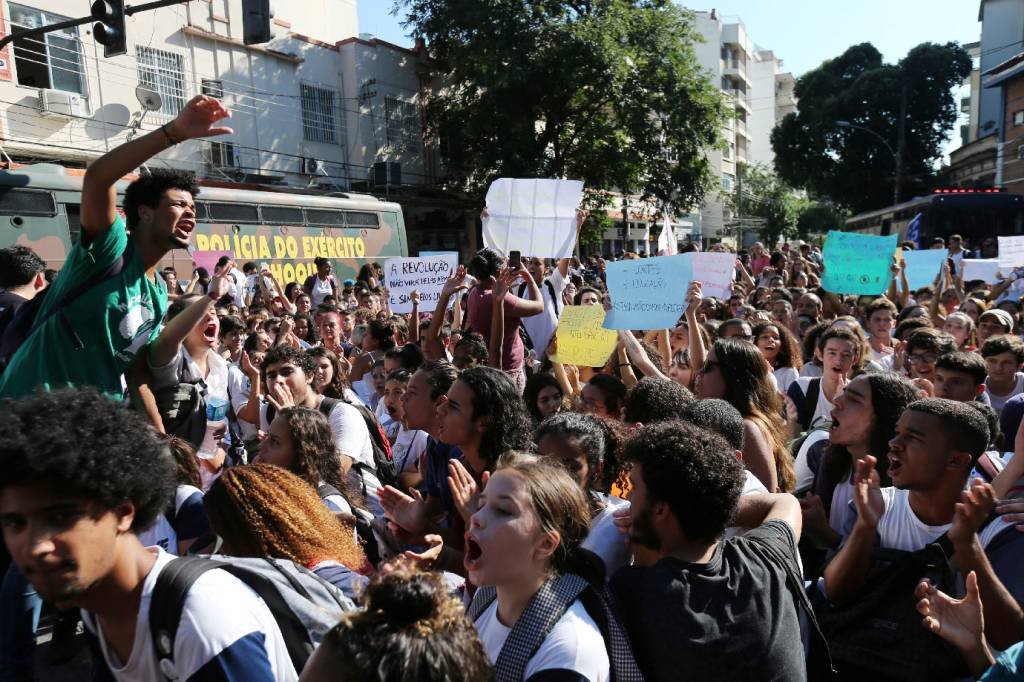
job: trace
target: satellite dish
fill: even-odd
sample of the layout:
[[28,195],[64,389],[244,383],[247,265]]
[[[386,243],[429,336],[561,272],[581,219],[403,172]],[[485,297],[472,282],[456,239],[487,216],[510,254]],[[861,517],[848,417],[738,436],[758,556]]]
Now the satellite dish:
[[155,91],[141,85],[136,87],[135,94],[143,109],[147,111],[155,111],[160,109],[162,105],[162,100],[159,94]]

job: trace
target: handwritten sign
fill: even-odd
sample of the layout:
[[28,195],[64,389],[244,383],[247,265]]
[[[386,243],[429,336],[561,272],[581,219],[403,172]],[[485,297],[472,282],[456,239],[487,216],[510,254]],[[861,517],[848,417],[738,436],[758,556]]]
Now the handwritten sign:
[[964,282],[969,282],[973,280],[981,280],[989,284],[997,284],[1000,280],[1000,269],[997,257],[992,259],[964,259],[962,262]]
[[407,313],[412,311],[411,292],[418,289],[420,295],[420,310],[431,311],[436,308],[444,284],[458,264],[457,253],[448,255],[414,258],[390,258],[385,263],[385,278],[389,299],[389,307],[393,313]]
[[876,295],[883,293],[890,279],[890,270],[897,241],[898,235],[880,236],[832,231],[827,236],[823,252],[825,269],[821,285],[826,291],[843,294]]
[[557,355],[552,361],[589,367],[599,367],[605,364],[609,356],[615,349],[617,341],[617,333],[603,328],[605,317],[605,311],[599,304],[586,306],[567,306],[562,310],[556,331],[557,343]]
[[905,272],[910,290],[916,290],[933,284],[941,269],[942,265],[948,257],[948,252],[944,249],[929,249],[925,250],[909,250],[903,253],[903,258],[906,264]]
[[702,292],[705,297],[715,297],[728,300],[732,293],[731,286],[734,280],[736,255],[732,253],[711,252],[685,253],[686,258],[692,258],[692,279],[702,283]]
[[483,219],[483,237],[485,246],[492,248],[504,256],[515,250],[526,256],[561,258],[572,257],[576,239],[576,212],[582,199],[583,182],[573,180],[527,179],[501,178],[494,181],[489,188],[486,197],[487,216]]
[[693,277],[693,261],[689,254],[633,260],[624,260],[608,264],[606,269],[607,285],[612,303],[612,308],[603,325],[608,329],[663,329],[673,327],[684,311],[686,290]]
[[216,264],[223,257],[234,258],[233,252],[226,250],[204,250],[206,251],[197,250],[191,254],[196,268],[203,267],[211,277],[215,274]]
[[998,236],[998,264],[1004,271],[1008,272],[1016,267],[1024,265],[1024,236]]

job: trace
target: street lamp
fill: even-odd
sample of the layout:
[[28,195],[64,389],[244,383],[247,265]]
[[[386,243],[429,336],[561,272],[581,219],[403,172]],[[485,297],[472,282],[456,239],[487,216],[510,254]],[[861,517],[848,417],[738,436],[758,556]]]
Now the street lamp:
[[873,136],[879,140],[894,158],[895,164],[894,195],[894,205],[899,203],[900,193],[900,188],[902,177],[902,155],[892,148],[883,136],[867,127],[857,125],[845,120],[838,120],[834,122],[837,127],[847,129],[856,129],[867,133]]

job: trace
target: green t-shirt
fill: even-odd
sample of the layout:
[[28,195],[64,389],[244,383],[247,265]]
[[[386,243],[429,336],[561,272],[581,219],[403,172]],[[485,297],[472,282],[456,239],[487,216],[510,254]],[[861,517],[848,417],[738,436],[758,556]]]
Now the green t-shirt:
[[[133,251],[122,272],[90,289],[62,311],[49,319],[17,351],[0,379],[0,397],[16,397],[30,394],[38,387],[51,390],[73,386],[92,386],[109,395],[120,397],[123,393],[121,376],[137,352],[156,336],[167,307],[167,289],[160,276],[155,283],[149,279],[137,251]],[[88,241],[81,239],[73,248],[53,284],[42,293],[46,298],[38,313],[40,319],[70,291],[96,274],[106,271],[126,250],[128,239],[123,219],[118,215],[108,231]]]

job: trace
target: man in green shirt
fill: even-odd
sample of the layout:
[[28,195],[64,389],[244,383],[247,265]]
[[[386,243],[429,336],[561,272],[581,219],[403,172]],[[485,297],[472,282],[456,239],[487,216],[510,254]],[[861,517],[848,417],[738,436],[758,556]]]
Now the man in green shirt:
[[122,376],[138,351],[155,338],[167,307],[167,289],[156,268],[170,249],[187,247],[196,223],[194,196],[199,192],[193,174],[178,171],[147,173],[127,187],[124,200],[125,220],[117,213],[115,182],[163,150],[184,140],[234,132],[216,124],[231,114],[217,99],[203,95],[193,98],[171,123],[113,150],[91,163],[84,178],[81,203],[81,234],[36,315],[41,321],[67,294],[125,257],[121,272],[88,290],[63,310],[49,318],[20,346],[0,379],[0,398],[27,395],[38,388],[53,390],[70,386],[93,386],[112,397],[123,395]]

